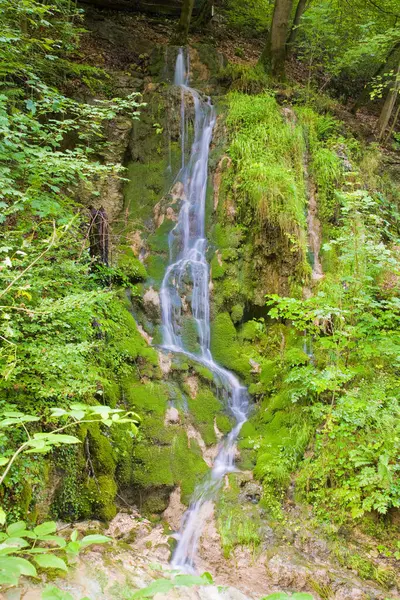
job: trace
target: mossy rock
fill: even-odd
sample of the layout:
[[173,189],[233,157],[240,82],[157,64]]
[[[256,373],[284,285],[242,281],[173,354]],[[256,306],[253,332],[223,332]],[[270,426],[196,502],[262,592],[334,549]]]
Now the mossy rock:
[[185,432],[179,432],[175,437],[172,445],[173,453],[173,458],[172,469],[176,485],[179,485],[181,489],[181,498],[182,502],[188,505],[192,495],[196,486],[209,470],[202,456],[201,450],[196,440],[191,439],[189,444]]
[[244,312],[244,310],[243,306],[239,304],[235,304],[232,308],[231,313],[231,318],[233,322],[234,323],[238,323],[242,320]]
[[165,272],[167,265],[167,259],[161,255],[152,254],[147,258],[146,263],[147,270],[149,279],[155,287],[159,287],[161,285]]
[[214,420],[216,415],[220,413],[222,409],[220,401],[215,396],[211,390],[206,388],[200,388],[196,398],[189,398],[188,403],[190,412],[194,420],[194,424],[201,434],[206,445],[211,445],[217,442],[216,434],[214,428]]
[[210,263],[212,279],[217,280],[223,278],[225,274],[226,270],[226,269],[223,263],[221,265],[216,253],[211,260],[211,263]]
[[90,479],[90,480],[87,486],[87,492],[92,504],[92,515],[100,519],[107,522],[113,519],[117,512],[117,508],[115,504],[115,499],[117,492],[117,485],[113,477],[106,475],[101,475],[98,477]]
[[237,338],[236,331],[230,316],[228,313],[219,313],[211,324],[211,351],[216,362],[236,372],[246,379],[250,378],[251,372],[251,368],[249,359],[254,352],[251,346],[249,348],[249,353],[246,357],[247,349],[243,344],[240,344]]
[[101,430],[99,425],[97,423],[88,425],[87,437],[88,439],[88,450],[94,469],[96,475],[101,474],[114,475],[116,467],[116,462],[113,448],[111,442]]
[[143,412],[154,413],[163,417],[166,411],[168,401],[168,397],[165,386],[161,383],[152,383],[154,382],[142,383],[132,382],[129,377],[122,380],[121,384],[125,400],[130,407],[136,410],[139,414]]
[[146,269],[142,262],[135,256],[132,250],[129,246],[121,246],[119,249],[121,253],[118,257],[117,264],[118,268],[127,278],[131,283],[134,283],[147,280],[148,275]]
[[159,253],[167,254],[169,250],[168,235],[173,228],[174,228],[176,224],[173,220],[165,219],[158,229],[154,233],[148,237],[148,244],[152,252]]
[[196,354],[200,351],[199,337],[198,326],[196,320],[192,317],[186,315],[183,319],[183,323],[181,332],[181,336],[184,347],[187,351]]

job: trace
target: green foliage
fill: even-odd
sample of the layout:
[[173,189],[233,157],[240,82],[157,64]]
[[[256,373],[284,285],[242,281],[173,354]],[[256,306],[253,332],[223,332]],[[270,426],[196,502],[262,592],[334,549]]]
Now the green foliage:
[[150,583],[149,586],[143,588],[137,591],[130,597],[133,599],[148,598],[152,598],[159,593],[164,594],[173,589],[181,587],[203,586],[207,586],[214,583],[212,577],[209,573],[205,572],[201,576],[185,574],[176,575],[170,579],[165,578],[156,580]]
[[218,77],[224,84],[228,84],[232,90],[235,90],[247,94],[259,94],[267,90],[270,84],[270,81],[263,67],[259,64],[252,66],[233,63],[229,63],[225,68],[221,70]]
[[[267,222],[274,224],[289,234],[296,233],[301,248],[301,238],[304,221],[305,192],[303,177],[303,148],[302,133],[300,128],[284,122],[275,99],[267,94],[251,97],[242,94],[231,93],[227,123],[231,133],[230,155],[234,165],[234,172],[232,185],[235,190],[238,209],[246,214],[255,212],[256,218],[254,224],[260,227]],[[249,218],[242,216],[242,222],[246,223]]]
[[315,296],[305,300],[273,296],[269,301],[271,317],[287,319],[298,330],[312,336],[314,360],[310,362],[290,356],[290,370],[284,380],[291,403],[312,403],[312,416],[323,424],[316,437],[314,451],[303,463],[298,480],[298,493],[311,502],[321,517],[346,521],[350,516],[355,519],[371,511],[383,514],[400,505],[399,477],[396,464],[399,451],[398,438],[399,388],[396,379],[399,351],[398,325],[400,314],[396,287],[384,292],[385,274],[398,270],[398,256],[381,239],[379,203],[363,189],[338,195],[342,211],[341,226],[333,240],[324,247],[336,247],[337,259],[335,272],[327,273]]
[[5,531],[0,532],[0,589],[17,585],[21,576],[38,577],[37,567],[42,570],[55,569],[59,571],[68,571],[68,561],[77,556],[82,549],[94,544],[102,544],[110,541],[110,538],[103,535],[89,535],[79,539],[77,530],[73,531],[69,540],[57,534],[57,526],[55,522],[46,522],[30,529],[24,521],[19,521],[8,526]]
[[261,525],[261,521],[259,513],[257,509],[254,505],[243,505],[238,502],[238,497],[240,489],[234,475],[229,476],[229,487],[223,490],[216,506],[217,524],[221,539],[222,546],[225,557],[228,558],[236,546],[244,546],[248,547],[254,551],[259,545],[261,541],[260,533]]
[[225,13],[228,19],[228,23],[232,28],[248,34],[254,35],[254,33],[262,33],[268,29],[270,23],[271,13],[271,4],[266,0],[252,0],[244,5],[238,0],[228,0],[225,4]]

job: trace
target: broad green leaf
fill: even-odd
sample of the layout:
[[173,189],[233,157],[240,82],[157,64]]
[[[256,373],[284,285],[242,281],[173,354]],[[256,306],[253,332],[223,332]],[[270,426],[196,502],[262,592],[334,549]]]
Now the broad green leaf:
[[43,590],[42,595],[42,600],[74,600],[72,595],[54,586],[48,586]]
[[3,466],[8,463],[10,459],[5,457],[0,457],[0,466]]
[[11,537],[12,536],[18,536],[20,532],[26,530],[26,523],[23,521],[19,521],[9,525],[6,529],[7,534]]
[[4,525],[6,521],[6,516],[7,516],[4,510],[0,507],[0,525]]
[[75,542],[76,540],[77,542],[78,536],[78,532],[76,529],[71,533],[70,537],[71,541]]
[[27,560],[23,558],[17,557],[0,557],[0,570],[6,570],[10,569],[12,570],[17,569],[21,575],[36,576],[37,572],[34,566]]
[[46,536],[53,533],[57,530],[57,526],[55,522],[49,521],[51,522],[46,522],[39,525],[34,528],[34,533],[38,536]]
[[64,548],[66,545],[66,540],[63,538],[59,536],[51,535],[41,535],[40,538],[41,541],[49,541],[53,542],[59,546],[60,548]]
[[76,555],[77,554],[78,554],[82,547],[80,542],[78,541],[72,541],[68,543],[66,547],[66,551]]
[[83,537],[80,543],[83,547],[85,547],[92,544],[101,544],[106,543],[111,541],[113,540],[109,537],[103,535],[97,534],[92,534],[94,535],[90,535]]
[[59,444],[57,443],[70,444],[81,443],[81,440],[80,440],[74,436],[62,434],[42,433],[37,433],[33,436],[35,440],[44,440],[48,443],[54,443]]
[[51,416],[58,417],[60,417],[66,415],[67,413],[68,412],[63,409],[59,408],[52,408],[51,411]]
[[132,597],[135,598],[151,598],[158,593],[166,593],[174,588],[174,584],[171,580],[165,579],[160,579],[153,581],[150,585],[135,592]]
[[59,569],[64,571],[68,571],[68,567],[62,559],[56,556],[49,554],[44,554],[42,555],[38,555],[34,557],[34,561],[42,568],[50,568]]
[[3,542],[6,546],[18,548],[23,548],[29,546],[28,542],[25,539],[17,537],[10,537]]
[[187,574],[182,574],[175,577],[173,581],[175,586],[183,586],[188,587],[196,585],[202,586],[211,584],[208,578],[203,576],[199,576]]

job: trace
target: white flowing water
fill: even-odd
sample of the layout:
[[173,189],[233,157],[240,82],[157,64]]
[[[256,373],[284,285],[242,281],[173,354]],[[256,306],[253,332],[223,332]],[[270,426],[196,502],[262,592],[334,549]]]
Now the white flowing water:
[[[228,410],[235,419],[236,425],[222,442],[213,466],[208,476],[195,490],[190,507],[184,515],[176,549],[172,559],[172,566],[189,572],[195,570],[195,561],[198,543],[211,501],[215,498],[226,474],[235,470],[236,441],[243,423],[247,420],[248,402],[247,390],[232,373],[218,365],[213,359],[210,348],[209,266],[206,258],[207,240],[205,236],[205,207],[209,150],[216,118],[214,109],[209,98],[204,99],[199,92],[189,86],[189,58],[180,48],[176,63],[174,84],[181,88],[181,131],[182,165],[175,181],[182,183],[182,202],[177,223],[169,235],[170,261],[163,280],[160,292],[163,332],[163,349],[184,354],[206,366],[213,373],[215,382],[222,395]],[[182,339],[181,331],[184,314],[183,297],[187,306],[189,295],[190,299],[191,314],[197,324],[199,347],[198,353],[188,352]],[[188,138],[188,130],[185,106],[186,102],[194,104],[194,134],[190,154],[186,149]]]

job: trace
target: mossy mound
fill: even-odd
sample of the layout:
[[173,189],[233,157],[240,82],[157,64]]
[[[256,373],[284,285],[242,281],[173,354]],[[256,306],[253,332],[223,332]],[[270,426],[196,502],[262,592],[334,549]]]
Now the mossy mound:
[[146,280],[148,276],[146,269],[142,262],[135,256],[133,250],[128,246],[120,246],[119,249],[121,253],[120,253],[118,257],[117,266],[119,270],[131,283],[135,283]]

